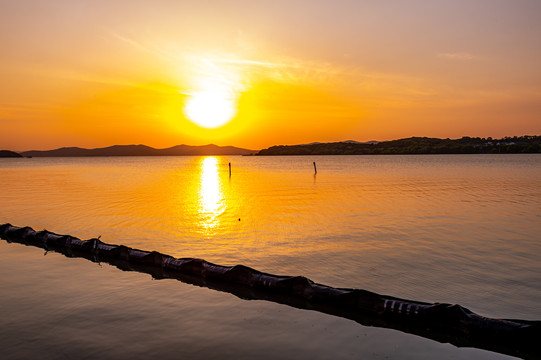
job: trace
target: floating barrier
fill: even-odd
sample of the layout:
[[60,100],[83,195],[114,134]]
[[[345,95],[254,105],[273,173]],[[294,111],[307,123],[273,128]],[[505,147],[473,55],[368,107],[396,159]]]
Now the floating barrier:
[[123,245],[113,245],[105,243],[96,238],[84,240],[68,235],[60,235],[46,230],[36,231],[29,227],[19,227],[4,223],[0,228],[0,237],[8,241],[40,247],[48,251],[58,252],[68,257],[83,257],[95,262],[106,262],[126,271],[137,271],[150,274],[156,279],[173,278],[188,283],[230,293],[247,300],[257,299],[271,301],[299,308],[318,311],[354,320],[363,325],[390,328],[461,347],[474,347],[530,359],[541,359],[541,347],[537,344],[541,338],[541,321],[494,319],[481,316],[459,305],[442,303],[427,303],[397,298],[358,289],[336,288],[316,283],[303,276],[279,276],[258,271],[242,265],[222,266],[194,258],[177,258],[154,251],[137,250]]

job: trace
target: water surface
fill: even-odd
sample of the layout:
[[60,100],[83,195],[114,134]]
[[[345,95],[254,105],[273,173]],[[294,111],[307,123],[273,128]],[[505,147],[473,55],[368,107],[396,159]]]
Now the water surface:
[[[103,241],[166,253],[178,257],[197,257],[224,265],[242,264],[276,274],[309,276],[314,281],[337,287],[353,287],[420,301],[458,303],[480,314],[491,317],[540,319],[541,281],[541,241],[541,155],[434,155],[424,156],[223,157],[146,157],[1,159],[0,164],[0,221],[85,238],[100,236]],[[434,358],[493,358],[496,354],[476,349],[461,349],[391,330],[365,327],[348,320],[262,301],[243,301],[233,296],[171,280],[151,281],[148,275],[122,272],[105,264],[101,267],[82,259],[70,259],[14,244],[1,243],[2,309],[13,309],[3,319],[0,343],[15,359],[62,348],[68,358],[83,350],[87,357],[116,356],[130,343],[130,356],[143,358],[152,354],[171,359],[180,354],[198,358],[230,357],[309,358]],[[312,162],[317,162],[318,172],[315,176]],[[91,343],[80,343],[89,336]],[[227,166],[232,163],[232,177]]]

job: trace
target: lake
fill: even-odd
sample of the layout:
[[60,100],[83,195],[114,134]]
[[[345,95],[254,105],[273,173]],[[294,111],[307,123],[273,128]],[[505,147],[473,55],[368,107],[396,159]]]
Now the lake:
[[[157,251],[177,257],[195,257],[223,265],[241,264],[278,275],[303,275],[319,283],[337,287],[357,288],[418,301],[457,303],[481,315],[497,318],[541,320],[541,155],[494,155],[223,157],[127,157],[0,159],[0,222],[48,230],[85,239],[100,236],[104,242]],[[31,358],[187,358],[208,359],[236,358],[303,359],[356,358],[376,359],[387,358],[493,359],[509,357],[480,349],[461,348],[390,329],[363,326],[351,320],[265,301],[246,301],[233,295],[172,280],[153,281],[148,274],[122,271],[108,264],[96,264],[80,258],[71,259],[40,249],[0,241],[1,310],[0,345],[8,359]]]

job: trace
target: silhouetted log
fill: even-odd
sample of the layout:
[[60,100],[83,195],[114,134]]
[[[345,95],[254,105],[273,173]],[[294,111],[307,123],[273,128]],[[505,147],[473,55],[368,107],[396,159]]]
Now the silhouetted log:
[[119,246],[111,248],[112,249],[104,249],[102,252],[103,255],[111,258],[128,261],[129,259],[129,254],[130,248],[127,247],[123,245],[119,245]]
[[478,347],[511,355],[537,359],[541,358],[540,347],[536,344],[541,337],[541,321],[493,319],[478,315],[459,305],[453,304],[420,302],[392,297],[358,289],[335,288],[315,283],[304,276],[279,276],[261,272],[243,265],[224,266],[193,258],[176,258],[154,251],[137,250],[123,245],[111,245],[94,238],[84,241],[69,235],[61,235],[45,230],[37,232],[29,227],[18,227],[4,223],[0,228],[0,237],[10,241],[56,251],[70,257],[83,257],[92,261],[107,262],[122,270],[149,273],[155,278],[173,278],[196,285],[232,293],[244,299],[261,299],[282,303],[301,308],[315,310],[352,319],[362,324],[396,329],[442,342],[448,342],[458,346]]

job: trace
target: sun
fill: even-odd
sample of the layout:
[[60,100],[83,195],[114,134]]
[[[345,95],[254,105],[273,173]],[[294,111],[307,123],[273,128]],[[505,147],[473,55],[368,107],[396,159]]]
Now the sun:
[[191,93],[184,106],[184,111],[188,119],[201,127],[210,129],[222,126],[229,122],[236,114],[236,100],[234,95],[226,89],[210,89]]
[[241,95],[245,90],[245,75],[242,70],[236,66],[232,66],[228,59],[212,56],[211,57],[194,55],[190,57],[192,68],[189,74],[186,86],[181,93],[186,96],[184,99],[183,110],[185,118],[202,128],[211,129],[215,129],[224,126],[236,117],[238,110],[238,102]]

